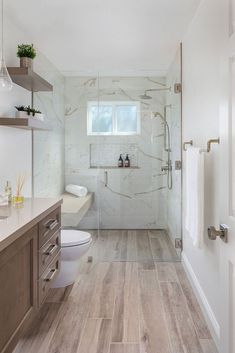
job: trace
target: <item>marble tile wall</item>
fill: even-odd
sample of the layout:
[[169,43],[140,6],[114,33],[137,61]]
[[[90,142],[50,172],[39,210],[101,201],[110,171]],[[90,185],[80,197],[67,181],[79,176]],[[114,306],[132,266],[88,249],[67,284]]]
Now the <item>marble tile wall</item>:
[[[89,190],[95,193],[95,202],[92,208],[79,225],[79,228],[95,228],[99,225],[101,229],[116,228],[123,229],[140,228],[166,228],[166,200],[167,196],[166,183],[166,176],[161,171],[161,165],[166,163],[163,157],[163,134],[164,128],[159,118],[152,118],[152,111],[159,111],[163,113],[165,102],[165,92],[151,92],[152,100],[142,100],[138,97],[143,94],[146,89],[164,87],[165,82],[164,78],[130,77],[76,77],[67,77],[65,83],[65,184],[74,183],[87,186]],[[134,136],[87,136],[87,102],[95,100],[116,101],[131,100],[141,100],[141,134]],[[124,145],[129,143],[137,145],[138,151],[138,163],[139,169],[107,169],[108,175],[108,188],[104,184],[104,169],[98,170],[90,168],[90,144],[103,144],[107,145],[118,144]]]

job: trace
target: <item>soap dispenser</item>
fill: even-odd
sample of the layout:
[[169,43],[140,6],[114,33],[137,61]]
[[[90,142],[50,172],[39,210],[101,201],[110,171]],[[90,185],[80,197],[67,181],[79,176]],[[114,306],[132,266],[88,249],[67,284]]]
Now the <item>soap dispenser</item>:
[[5,195],[8,199],[8,202],[11,202],[12,198],[12,189],[9,181],[6,182],[5,191]]
[[122,155],[121,153],[118,161],[118,167],[123,167],[124,162],[123,161]]
[[126,167],[130,167],[130,160],[128,154],[126,154],[126,156],[124,166]]

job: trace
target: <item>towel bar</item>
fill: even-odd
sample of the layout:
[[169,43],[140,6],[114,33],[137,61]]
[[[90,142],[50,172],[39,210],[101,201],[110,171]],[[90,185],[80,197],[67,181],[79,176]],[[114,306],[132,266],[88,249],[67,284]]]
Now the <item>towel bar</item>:
[[186,146],[187,145],[191,145],[192,147],[193,143],[193,140],[189,140],[191,141],[184,142],[183,145],[183,150],[186,151],[187,151]]
[[[220,139],[218,138],[216,139],[211,139],[207,141],[207,147],[206,149],[202,149],[201,152],[205,152],[209,153],[211,150],[211,145],[217,143],[215,144],[219,144],[220,143]],[[189,145],[193,146],[191,145],[193,145],[193,140],[189,140],[191,141],[184,142],[183,145],[183,150],[186,151],[187,151],[187,150],[186,146]]]

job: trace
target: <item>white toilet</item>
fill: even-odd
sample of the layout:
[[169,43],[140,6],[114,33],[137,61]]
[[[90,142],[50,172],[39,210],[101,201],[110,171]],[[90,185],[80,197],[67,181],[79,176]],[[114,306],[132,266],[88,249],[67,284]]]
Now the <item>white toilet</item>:
[[76,279],[78,272],[79,261],[82,256],[87,252],[92,242],[92,238],[90,233],[78,230],[61,230],[61,266],[60,271],[52,286],[54,288],[65,287],[72,284]]

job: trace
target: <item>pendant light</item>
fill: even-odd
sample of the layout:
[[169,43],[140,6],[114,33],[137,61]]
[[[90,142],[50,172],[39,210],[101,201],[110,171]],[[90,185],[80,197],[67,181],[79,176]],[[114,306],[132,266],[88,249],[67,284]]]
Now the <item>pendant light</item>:
[[3,17],[3,0],[1,0],[1,16],[2,24],[1,43],[1,50],[0,69],[0,92],[6,92],[11,90],[13,86],[13,84],[8,72],[5,62],[4,57],[4,37],[3,32],[4,28]]

